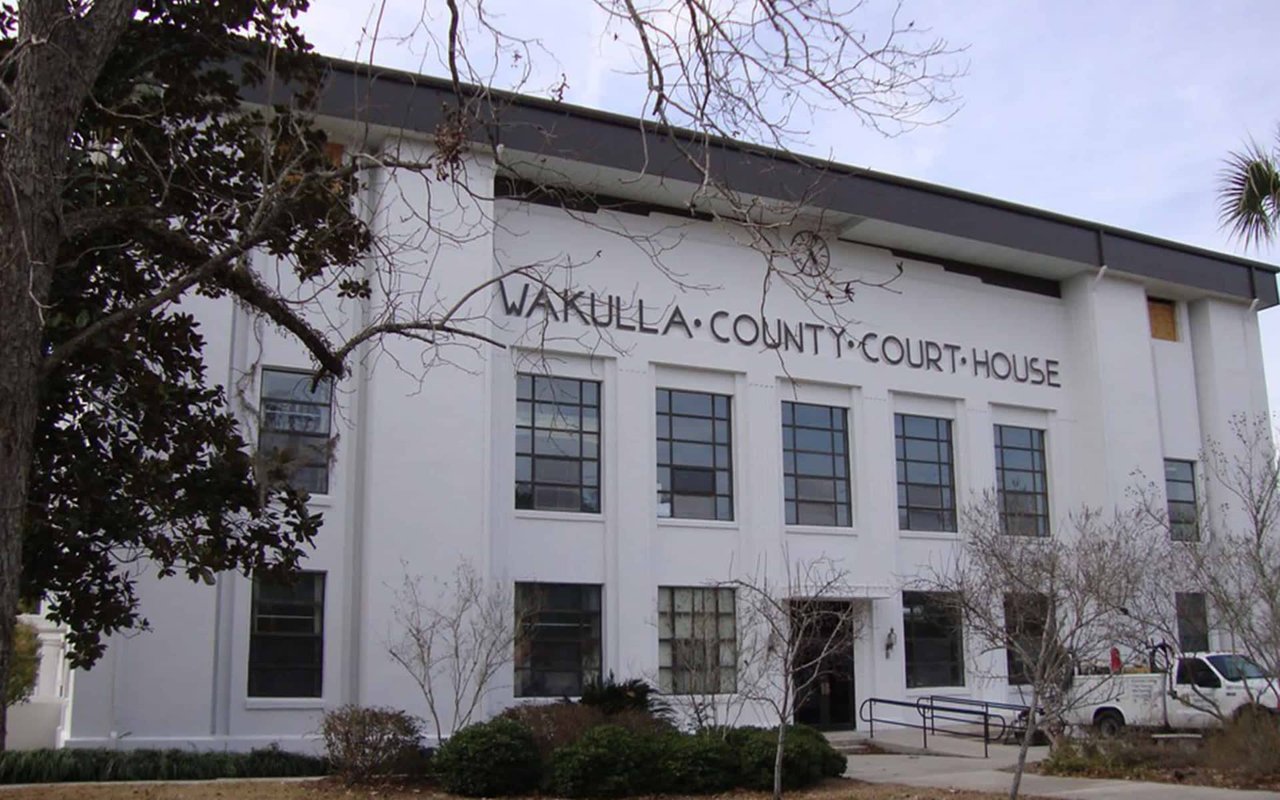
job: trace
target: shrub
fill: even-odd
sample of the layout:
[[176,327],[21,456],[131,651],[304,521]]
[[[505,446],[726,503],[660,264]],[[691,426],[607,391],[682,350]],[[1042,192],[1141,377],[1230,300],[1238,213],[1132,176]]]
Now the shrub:
[[739,766],[737,752],[723,737],[708,733],[682,734],[669,735],[662,738],[658,769],[664,784],[660,789],[675,794],[697,794],[722,792],[737,787]]
[[4,702],[6,706],[24,702],[30,698],[34,691],[37,680],[40,657],[37,632],[33,626],[18,621],[14,629],[12,646],[13,657],[5,690]]
[[433,771],[443,787],[450,792],[470,796],[497,796],[529,793],[538,787],[541,768],[535,737],[528,727],[512,719],[497,718],[488,722],[471,725],[457,732],[440,746],[433,760]]
[[604,725],[590,730],[577,741],[554,752],[550,761],[547,788],[553,793],[568,797],[619,797],[654,793],[664,789],[661,770],[656,768],[663,751],[663,737],[657,734],[634,731],[614,725]]
[[364,782],[397,773],[414,772],[420,751],[421,727],[418,720],[404,712],[388,708],[345,705],[324,715],[321,730],[332,771],[348,783]]
[[243,753],[170,749],[166,750],[46,749],[22,751],[7,751],[0,753],[0,784],[101,781],[202,780],[222,778],[293,777],[322,775],[327,772],[327,762],[322,758],[284,751],[275,746]]
[[673,714],[670,706],[651,685],[640,679],[633,679],[623,682],[617,682],[611,672],[606,680],[584,686],[580,701],[582,705],[597,708],[607,715],[614,715],[627,711],[642,712],[659,719],[669,720]]
[[500,716],[523,724],[530,730],[544,764],[555,750],[575,742],[590,729],[605,724],[607,717],[600,709],[566,701],[552,704],[535,704],[515,706],[505,710]]
[[[801,726],[789,726],[784,743],[782,779],[783,788],[790,789],[801,788],[815,784],[825,777],[836,777],[844,772],[844,757],[835,751],[821,734]],[[766,790],[772,788],[777,740],[777,729],[739,728],[729,732],[726,739],[736,750],[740,772],[739,785],[750,789]]]
[[1226,723],[1223,728],[1208,738],[1206,759],[1209,766],[1227,772],[1234,772],[1253,778],[1260,778],[1280,775],[1280,729],[1275,715],[1267,711],[1244,713]]

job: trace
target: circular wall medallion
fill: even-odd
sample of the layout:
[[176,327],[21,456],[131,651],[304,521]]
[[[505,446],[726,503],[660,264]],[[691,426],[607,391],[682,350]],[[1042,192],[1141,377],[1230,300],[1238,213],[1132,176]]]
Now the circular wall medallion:
[[826,273],[830,265],[830,252],[828,244],[822,236],[812,231],[799,231],[793,237],[790,244],[790,255],[798,270],[803,274],[814,276]]

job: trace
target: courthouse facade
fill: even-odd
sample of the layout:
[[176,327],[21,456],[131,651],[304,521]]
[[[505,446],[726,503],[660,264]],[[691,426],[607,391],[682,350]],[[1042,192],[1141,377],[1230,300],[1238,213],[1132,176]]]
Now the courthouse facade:
[[[425,711],[412,679],[385,652],[397,634],[393,599],[406,574],[446,580],[463,561],[534,612],[531,642],[515,651],[484,704],[486,714],[527,698],[572,696],[601,675],[648,678],[675,694],[687,688],[691,659],[704,671],[698,686],[731,696],[739,676],[737,597],[716,586],[762,564],[830,558],[846,573],[838,601],[859,604],[867,624],[845,654],[852,668],[799,712],[806,721],[851,726],[858,701],[929,693],[1006,699],[1003,656],[978,652],[930,596],[903,587],[958,546],[961,508],[990,487],[1003,488],[1019,535],[1053,535],[1073,508],[1121,504],[1138,471],[1159,483],[1180,520],[1209,503],[1198,460],[1207,442],[1230,440],[1230,417],[1267,413],[1257,313],[1277,303],[1275,267],[1028,208],[854,168],[809,165],[734,143],[716,145],[716,164],[735,191],[762,198],[816,197],[776,235],[837,285],[851,284],[852,303],[807,302],[781,280],[763,292],[764,260],[737,226],[688,209],[694,177],[679,155],[632,120],[521,98],[507,106],[500,150],[477,146],[462,173],[467,192],[412,174],[377,174],[368,189],[376,227],[418,244],[400,255],[404,290],[430,266],[430,293],[448,300],[518,264],[542,264],[544,280],[514,274],[477,297],[482,333],[508,346],[457,347],[427,364],[422,343],[396,340],[368,350],[350,378],[311,388],[311,360],[297,343],[224,301],[193,304],[204,326],[210,375],[226,385],[258,447],[297,452],[296,476],[325,520],[301,581],[285,588],[225,574],[212,586],[142,578],[143,611],[153,630],[114,638],[98,666],[74,674],[61,739],[70,746],[308,747],[322,711],[348,702]],[[338,142],[427,157],[446,87],[416,76],[361,73],[337,64],[323,107]],[[337,305],[330,319],[349,333],[378,308],[385,281],[368,302]],[[1204,635],[1193,591],[1181,600],[1190,645]]]

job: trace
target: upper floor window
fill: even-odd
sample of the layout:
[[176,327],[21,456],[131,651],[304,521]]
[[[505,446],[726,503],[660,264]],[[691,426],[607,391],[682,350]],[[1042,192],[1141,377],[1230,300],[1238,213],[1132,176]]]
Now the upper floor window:
[[248,697],[322,697],[323,659],[323,627],[325,588],[325,574],[318,572],[304,572],[293,576],[277,580],[254,577],[253,584],[248,679]]
[[842,408],[791,402],[782,402],[782,417],[786,523],[791,524],[832,526],[849,526],[851,518],[847,444],[847,411]]
[[954,455],[952,441],[952,421],[947,419],[904,414],[895,414],[899,527],[904,530],[939,531],[957,531],[956,504],[954,489]]
[[262,374],[261,397],[261,421],[259,433],[259,451],[278,461],[292,487],[323,495],[329,491],[332,379],[327,377],[316,381],[311,373],[277,369],[263,369]]
[[1006,533],[1013,535],[1049,536],[1049,515],[1044,437],[1044,431],[1025,427],[994,425],[997,488],[1002,522]]
[[737,639],[736,628],[735,595],[733,588],[701,587],[658,587],[659,680],[662,691],[669,693],[694,694],[733,693],[736,689]]
[[581,696],[584,685],[599,682],[601,678],[601,586],[585,584],[516,583],[515,594],[517,631],[515,655],[515,697],[560,697]]
[[1176,306],[1174,302],[1167,300],[1152,298],[1147,298],[1150,329],[1152,338],[1169,341],[1177,341]]
[[600,384],[596,381],[525,374],[517,376],[516,453],[516,508],[596,513],[600,510]]
[[1195,541],[1199,539],[1198,518],[1194,462],[1166,459],[1164,463],[1169,524],[1171,538],[1177,541]]
[[950,595],[930,592],[903,592],[903,630],[906,682],[908,688],[965,685],[961,616],[959,607]]
[[719,520],[734,519],[733,502],[730,403],[729,396],[699,392],[658,389],[656,396],[658,499],[658,516],[665,517]]

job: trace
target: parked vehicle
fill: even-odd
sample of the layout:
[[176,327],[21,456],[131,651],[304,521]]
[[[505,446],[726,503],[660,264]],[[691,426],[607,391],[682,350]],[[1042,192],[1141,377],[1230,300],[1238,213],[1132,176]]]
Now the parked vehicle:
[[1173,669],[1149,672],[1075,676],[1071,691],[1079,701],[1064,720],[1070,725],[1093,728],[1103,735],[1112,736],[1127,726],[1192,730],[1208,728],[1247,713],[1280,714],[1280,695],[1277,691],[1277,679],[1245,656],[1233,652],[1184,653],[1176,658]]

